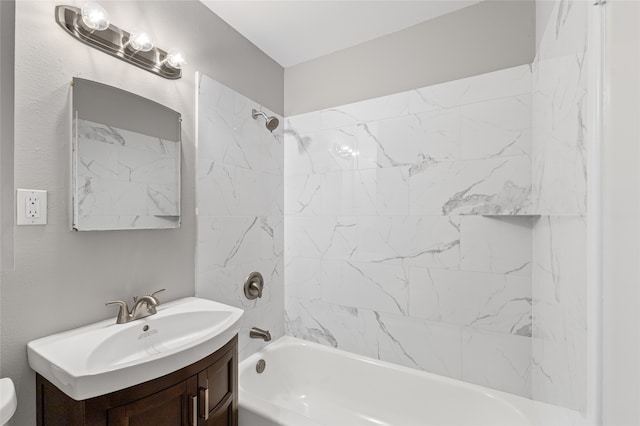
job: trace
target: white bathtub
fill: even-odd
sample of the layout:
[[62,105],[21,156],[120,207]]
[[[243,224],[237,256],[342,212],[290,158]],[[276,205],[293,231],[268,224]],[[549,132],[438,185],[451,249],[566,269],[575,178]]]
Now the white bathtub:
[[[583,424],[578,413],[475,385],[353,354],[291,337],[283,337],[239,364],[239,426],[263,426],[280,425],[295,426],[316,425],[345,426],[368,425],[434,425],[505,426],[528,425],[574,425]],[[260,375],[256,371],[256,364],[259,359],[266,360],[266,368]]]

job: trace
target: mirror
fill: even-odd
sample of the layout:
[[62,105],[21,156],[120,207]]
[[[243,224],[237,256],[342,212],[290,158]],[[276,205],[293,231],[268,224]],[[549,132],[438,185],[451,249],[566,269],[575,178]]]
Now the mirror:
[[150,100],[123,90],[85,79],[73,78],[73,142],[73,183],[72,187],[73,207],[73,229],[79,231],[137,229],[158,229],[177,228],[180,224],[180,166],[181,114]]

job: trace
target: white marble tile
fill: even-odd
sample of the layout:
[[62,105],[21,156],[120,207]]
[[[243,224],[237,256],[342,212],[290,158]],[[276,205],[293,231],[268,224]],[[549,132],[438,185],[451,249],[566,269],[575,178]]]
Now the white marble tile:
[[462,159],[474,159],[520,155],[531,156],[532,142],[531,137],[532,118],[531,93],[516,96],[481,102],[464,106],[458,109],[460,116],[460,146]]
[[[259,260],[218,269],[209,269],[206,264],[198,264],[197,289],[198,296],[210,299],[247,310],[255,308],[276,300],[273,296],[274,289],[282,288],[284,284],[284,268],[282,264],[282,259],[274,258],[273,259]],[[244,294],[244,281],[253,270],[259,272],[263,275],[264,285],[262,297],[254,300],[248,300]]]
[[355,126],[325,130],[313,133],[303,133],[294,128],[288,129],[285,134],[285,162],[287,175],[314,174],[345,170],[355,170],[357,166],[357,152]]
[[527,212],[529,208],[531,187],[531,165],[529,156],[515,156],[513,157],[493,158],[478,160],[440,163],[432,164],[410,175],[409,184],[409,200],[410,214],[515,214]]
[[321,259],[331,259],[340,260],[350,258],[356,246],[356,224],[355,217],[337,217],[333,216],[319,217],[287,216],[285,231],[286,247],[286,257],[293,256]]
[[283,253],[282,243],[283,223],[282,217],[221,217],[199,216],[198,243],[198,265],[206,265],[210,268],[223,268],[255,261],[281,257]]
[[411,91],[409,99],[409,113],[423,112],[452,107],[499,98],[529,93],[531,88],[531,68],[528,64],[515,67],[435,85]]
[[382,360],[458,379],[461,379],[461,331],[458,327],[395,315],[374,312],[369,316],[364,316],[366,330],[365,335],[375,339],[373,356]]
[[464,328],[462,332],[462,380],[527,397],[531,397],[531,382],[530,378],[531,360],[531,338],[527,337],[499,334]]
[[461,258],[460,269],[468,271],[488,272],[527,276],[531,276],[532,250],[532,233],[533,223],[531,217],[493,216],[494,217],[472,216],[460,216],[460,248]]
[[341,275],[339,280],[324,280],[322,284],[322,299],[326,302],[381,312],[394,313],[404,315],[408,314],[408,298],[409,294],[408,275],[404,268],[399,265],[389,265],[367,262],[341,261]]
[[458,267],[460,260],[459,246],[460,242],[459,225],[455,218],[440,216],[360,216],[357,221],[357,244],[353,253],[353,259],[360,261],[380,262],[390,264],[418,265],[426,267]]
[[549,217],[543,216],[536,222],[533,235],[533,257],[534,261],[533,278],[535,285],[533,289],[534,338],[533,355],[534,362],[533,377],[533,394],[534,398],[579,410],[585,410],[586,392],[586,299],[586,223],[582,217]]
[[[323,261],[319,259],[315,259],[292,256],[288,256],[286,260],[285,267],[286,284],[285,293],[287,297],[298,299],[312,300],[321,298],[321,285],[323,274]],[[340,263],[337,262],[337,279],[340,280]]]
[[359,315],[358,309],[328,303],[318,300],[307,301],[287,297],[285,304],[285,330],[288,335],[357,353],[361,353],[364,346],[364,327]]
[[198,215],[207,216],[229,216],[233,214],[235,207],[237,195],[237,191],[235,187],[235,177],[237,168],[210,160],[198,158],[197,162],[196,201]]
[[376,170],[364,170],[362,171],[350,171],[338,173],[328,173],[323,176],[322,187],[321,191],[322,195],[322,213],[325,215],[372,215],[376,213],[377,207],[377,177]]
[[[242,360],[267,344],[261,340],[249,338],[249,329],[254,326],[269,330],[274,340],[284,334],[284,192],[284,152],[282,138],[284,125],[280,116],[280,126],[271,134],[265,127],[263,118],[252,119],[251,109],[261,110],[270,116],[274,114],[247,98],[201,74],[199,81],[198,112],[197,179],[197,224],[196,295],[227,303],[244,309],[243,323],[239,335],[239,355]],[[247,275],[254,270],[261,272],[265,279],[264,297],[251,301],[245,298],[242,286]]]
[[532,319],[531,314],[531,279],[527,277],[439,269],[433,268],[429,269],[410,267],[409,272],[409,314],[413,317],[512,335],[531,336]]
[[586,214],[587,151],[586,138],[589,123],[587,119],[587,56],[586,51],[587,3],[569,0],[551,2],[547,20],[538,19],[536,23],[540,41],[533,69],[533,207],[535,212],[550,216],[542,216],[535,224],[533,234],[533,294],[534,306],[532,390],[534,399],[582,411],[586,409],[586,225],[582,215]]
[[536,31],[540,34],[539,41],[536,53],[536,60],[553,58],[563,56],[577,52],[584,52],[587,44],[587,11],[590,3],[577,0],[555,0],[550,2],[552,11],[543,17],[547,19],[540,19],[544,16],[537,16]]
[[257,351],[265,347],[270,342],[264,342],[263,340],[250,338],[249,334],[251,327],[256,327],[267,330],[271,333],[272,341],[284,336],[284,325],[283,317],[284,307],[284,302],[281,298],[266,304],[258,304],[255,308],[245,310],[243,317],[241,328],[238,334],[238,345],[239,359],[243,360]]
[[197,192],[199,213],[203,215],[244,215],[248,213],[261,216],[268,216],[282,214],[283,198],[283,180],[281,176],[213,162],[209,160],[198,160],[198,185]]
[[[198,158],[216,161],[225,164],[270,173],[282,175],[283,171],[283,150],[282,137],[285,120],[256,103],[208,77],[201,74],[198,102]],[[252,109],[265,112],[268,116],[276,116],[281,124],[273,133],[269,132],[264,125],[264,120],[261,116],[254,120],[251,115]]]
[[533,399],[584,412],[586,408],[586,391],[587,387],[586,376],[587,361],[586,348],[584,344],[586,337],[584,330],[572,331],[572,333],[566,341],[555,341],[533,338],[532,369],[531,373],[532,377]]
[[587,101],[585,57],[581,52],[570,56],[541,61],[537,64],[533,98],[533,117],[534,139],[533,162],[533,195],[536,212],[543,214],[583,214],[586,210],[587,154],[586,148],[587,126],[586,111]]
[[287,215],[293,215],[316,216],[322,214],[323,202],[322,195],[324,175],[315,174],[309,175],[301,175],[293,177],[286,177],[284,184],[285,197],[284,204],[284,213]]
[[396,167],[394,168],[376,169],[375,176],[377,188],[376,197],[377,215],[408,215],[409,209],[409,167]]
[[394,119],[368,123],[358,126],[358,142],[359,160],[358,167],[362,169],[379,167],[384,168],[389,167],[410,166],[421,163],[427,160],[456,160],[460,158],[460,125],[459,114],[457,110],[447,110],[406,116]]

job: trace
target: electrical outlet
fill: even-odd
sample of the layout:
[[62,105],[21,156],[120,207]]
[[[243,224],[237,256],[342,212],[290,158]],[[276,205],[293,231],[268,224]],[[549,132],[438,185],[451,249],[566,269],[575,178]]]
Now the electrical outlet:
[[17,225],[45,225],[47,222],[47,191],[43,190],[37,190],[17,189]]

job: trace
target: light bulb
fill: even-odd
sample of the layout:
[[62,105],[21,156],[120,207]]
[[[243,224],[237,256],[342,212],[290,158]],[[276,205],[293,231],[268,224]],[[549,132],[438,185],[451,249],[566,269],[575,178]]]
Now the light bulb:
[[81,10],[82,19],[85,25],[92,30],[96,30],[100,31],[104,30],[108,28],[110,24],[109,16],[105,10],[101,6],[93,2],[91,2],[84,5]]
[[175,69],[182,69],[183,65],[186,64],[186,59],[184,54],[178,49],[173,48],[168,51],[165,61],[167,65]]
[[138,51],[146,52],[151,50],[154,46],[153,40],[151,38],[146,32],[137,31],[132,33],[130,38],[128,44],[133,50]]

